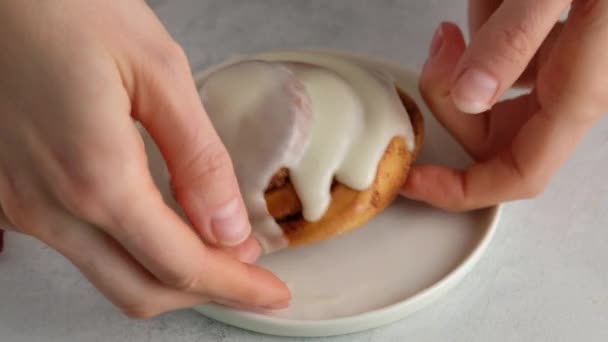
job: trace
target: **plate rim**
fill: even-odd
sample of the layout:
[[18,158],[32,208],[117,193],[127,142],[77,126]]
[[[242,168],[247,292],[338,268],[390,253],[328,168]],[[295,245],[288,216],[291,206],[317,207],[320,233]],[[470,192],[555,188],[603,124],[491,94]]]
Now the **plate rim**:
[[[214,304],[209,304],[192,308],[196,312],[210,318],[229,325],[263,334],[287,337],[320,337],[341,335],[360,332],[395,322],[404,318],[424,308],[446,293],[460,283],[473,268],[487,249],[498,228],[498,224],[502,215],[504,204],[499,204],[485,209],[491,217],[482,235],[471,249],[466,257],[448,273],[430,286],[405,299],[381,308],[349,316],[329,319],[313,320],[303,320],[275,317],[262,314],[237,310]],[[302,48],[288,50],[319,51],[337,54],[346,54],[350,56],[376,62],[407,73],[418,75],[418,73],[393,61],[377,57],[355,52],[321,48]],[[193,72],[195,82],[208,73],[211,67]],[[276,51],[284,51],[285,49],[264,50],[265,53]]]
[[481,258],[487,249],[495,234],[502,214],[504,205],[500,204],[484,209],[490,211],[491,219],[482,236],[466,257],[446,275],[430,286],[403,300],[385,307],[350,316],[330,319],[316,320],[300,320],[276,317],[255,313],[235,310],[214,304],[209,304],[193,308],[196,312],[226,324],[264,334],[288,337],[319,337],[341,335],[359,332],[395,322],[404,318],[424,308],[460,283]]

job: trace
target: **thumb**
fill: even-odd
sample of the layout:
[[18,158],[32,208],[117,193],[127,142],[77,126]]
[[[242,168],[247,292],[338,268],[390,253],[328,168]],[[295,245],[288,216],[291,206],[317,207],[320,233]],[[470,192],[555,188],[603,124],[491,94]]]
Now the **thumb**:
[[165,51],[166,55],[156,63],[148,61],[135,82],[138,86],[134,95],[134,114],[148,131],[159,147],[171,173],[174,194],[189,219],[207,242],[222,246],[235,246],[246,240],[250,234],[251,229],[230,158],[206,114],[195,87],[187,58],[181,48],[177,47]]
[[476,32],[453,75],[453,83],[451,93],[452,101],[460,111],[468,113],[480,113],[490,108],[515,82],[522,74],[555,24],[571,2],[570,0],[537,1],[519,0],[505,0],[482,27]]

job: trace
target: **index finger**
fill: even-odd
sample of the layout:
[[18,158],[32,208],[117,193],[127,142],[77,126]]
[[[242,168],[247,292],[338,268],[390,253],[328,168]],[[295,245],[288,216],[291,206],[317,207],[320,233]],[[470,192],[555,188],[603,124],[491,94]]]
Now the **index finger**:
[[254,265],[242,263],[222,250],[205,246],[199,237],[163,200],[156,190],[148,191],[144,190],[132,200],[122,202],[131,204],[114,214],[121,219],[115,220],[116,226],[104,225],[104,229],[115,238],[151,273],[164,284],[182,291],[200,294],[216,299],[258,307],[267,306],[287,305],[290,295],[288,288],[278,278],[268,271]]
[[571,153],[588,128],[587,125],[573,125],[548,118],[547,113],[537,113],[522,129],[513,143],[497,155],[486,161],[474,164],[463,171],[434,165],[419,165],[412,168],[403,192],[408,197],[426,202],[435,206],[452,211],[472,210],[487,207],[499,203],[518,199],[535,197],[541,193],[555,173]]
[[468,0],[468,22],[469,32],[473,34],[483,25],[492,14],[499,7],[503,0]]
[[453,102],[460,111],[468,113],[480,113],[490,108],[502,95],[522,74],[555,24],[572,0],[545,0],[539,1],[517,0],[505,0],[474,35],[453,76],[454,81],[451,92]]

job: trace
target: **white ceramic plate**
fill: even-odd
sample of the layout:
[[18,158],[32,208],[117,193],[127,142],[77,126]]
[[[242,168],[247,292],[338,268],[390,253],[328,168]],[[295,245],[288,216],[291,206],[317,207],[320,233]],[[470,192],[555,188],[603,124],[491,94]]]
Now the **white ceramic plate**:
[[[325,336],[352,333],[376,327],[404,318],[440,297],[457,284],[472,268],[482,255],[495,231],[500,211],[498,207],[462,214],[451,214],[406,200],[402,198],[365,226],[350,234],[311,246],[283,251],[263,258],[260,262],[286,282],[292,291],[292,302],[289,309],[265,314],[244,312],[215,305],[207,305],[195,309],[202,314],[228,324],[262,333],[286,336]],[[466,155],[433,118],[424,106],[417,87],[417,75],[394,64],[370,58],[356,57],[365,63],[388,70],[395,76],[398,84],[418,102],[425,118],[426,140],[420,160],[454,166],[462,166],[469,161]]]

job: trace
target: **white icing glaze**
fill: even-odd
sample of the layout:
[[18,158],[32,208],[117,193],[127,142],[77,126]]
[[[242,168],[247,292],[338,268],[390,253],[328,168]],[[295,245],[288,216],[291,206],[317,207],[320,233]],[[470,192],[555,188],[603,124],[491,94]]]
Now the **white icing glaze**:
[[[361,135],[364,127],[363,105],[351,86],[336,74],[327,69],[306,65],[291,64],[291,67],[297,77],[303,84],[311,100],[312,105],[313,118],[311,142],[299,163],[294,167],[290,169],[290,177],[303,208],[302,214],[307,221],[314,222],[321,218],[329,206],[331,199],[330,187],[334,177],[338,173],[343,173],[344,161],[353,143],[353,138]],[[336,134],[339,129],[345,134]]]
[[281,229],[269,214],[265,203],[264,192],[273,174],[282,167],[289,168],[291,180],[302,204],[304,218],[310,222],[320,220],[330,204],[330,186],[334,177],[341,183],[357,190],[367,189],[374,181],[378,165],[390,141],[396,136],[403,136],[409,149],[413,150],[415,139],[411,123],[395,89],[392,78],[378,70],[370,70],[345,58],[312,51],[283,51],[256,56],[255,61],[239,62],[212,72],[200,86],[201,98],[215,127],[231,155],[256,236],[267,253],[286,247],[287,242]]
[[199,93],[212,122],[232,158],[235,171],[256,238],[267,253],[286,247],[288,242],[281,229],[268,212],[264,196],[264,190],[268,185],[273,174],[282,167],[294,167],[304,153],[310,139],[309,129],[312,119],[309,100],[304,90],[289,70],[277,65],[260,61],[245,61],[228,66],[207,76],[199,88]]
[[[362,66],[343,58],[318,52],[304,51],[286,51],[258,55],[260,59],[279,62],[284,61],[307,63],[318,66],[318,69],[298,67],[295,75],[302,81],[312,101],[314,116],[311,144],[302,161],[289,172],[296,175],[291,180],[303,206],[303,216],[307,221],[314,222],[320,219],[329,206],[331,179],[336,178],[339,182],[356,190],[365,190],[372,184],[375,178],[378,165],[391,139],[396,136],[403,136],[409,148],[413,149],[415,139],[411,123],[395,89],[393,80],[380,70],[371,71]],[[350,88],[350,94],[329,81],[329,74],[341,77]],[[362,107],[353,108],[354,103]],[[331,147],[339,143],[340,148]]]

